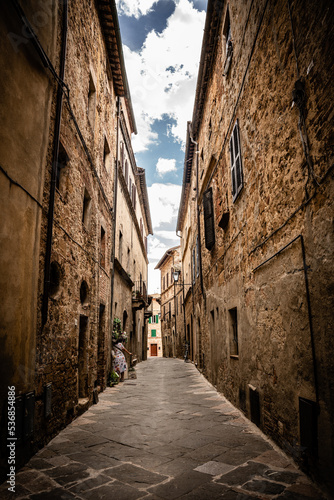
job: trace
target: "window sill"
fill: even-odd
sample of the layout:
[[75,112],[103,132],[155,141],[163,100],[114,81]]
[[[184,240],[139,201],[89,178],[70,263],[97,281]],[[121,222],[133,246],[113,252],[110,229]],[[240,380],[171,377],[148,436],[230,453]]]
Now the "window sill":
[[230,355],[231,360],[232,359],[234,359],[238,360],[239,359],[239,355]]

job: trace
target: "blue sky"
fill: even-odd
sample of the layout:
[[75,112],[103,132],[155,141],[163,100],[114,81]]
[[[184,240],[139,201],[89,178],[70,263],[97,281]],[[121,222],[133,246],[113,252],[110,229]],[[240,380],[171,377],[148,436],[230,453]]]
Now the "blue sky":
[[127,73],[138,132],[137,136],[133,136],[133,146],[138,166],[145,168],[149,195],[154,235],[148,239],[149,269],[148,289],[151,294],[160,290],[160,273],[153,268],[168,248],[179,244],[179,239],[176,235],[176,223],[183,175],[184,147],[187,121],[191,120],[194,100],[207,1],[203,0],[117,0],[117,5]]

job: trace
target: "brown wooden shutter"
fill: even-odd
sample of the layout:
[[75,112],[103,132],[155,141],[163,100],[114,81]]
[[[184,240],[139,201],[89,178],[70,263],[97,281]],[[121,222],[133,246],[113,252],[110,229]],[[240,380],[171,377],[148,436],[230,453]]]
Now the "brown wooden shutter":
[[213,204],[212,188],[210,188],[204,192],[203,198],[204,214],[205,241],[205,245],[208,250],[212,249],[215,243],[214,215]]

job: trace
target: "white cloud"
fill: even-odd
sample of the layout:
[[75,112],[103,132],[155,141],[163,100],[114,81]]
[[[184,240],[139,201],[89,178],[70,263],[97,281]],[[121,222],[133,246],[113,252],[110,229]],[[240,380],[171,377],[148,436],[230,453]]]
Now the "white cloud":
[[169,248],[179,245],[180,241],[176,234],[175,229],[171,231],[171,227],[175,225],[175,221],[178,213],[181,190],[181,186],[169,183],[165,184],[156,183],[148,188],[148,192],[154,236],[148,238],[148,256],[150,263],[148,267],[148,273],[149,293],[160,292],[160,271],[154,269],[155,266]]
[[155,183],[148,187],[148,192],[151,216],[152,219],[153,231],[160,229],[160,230],[164,229],[164,224],[170,224],[177,215],[179,206],[181,191],[181,186],[169,183],[165,184]]
[[124,53],[132,100],[137,123],[138,135],[133,138],[133,147],[135,152],[147,150],[149,146],[157,141],[157,135],[153,133],[151,128],[155,120],[162,119],[165,114],[177,122],[168,129],[176,141],[185,142],[186,122],[191,119],[195,93],[197,76],[205,17],[205,12],[197,11],[190,0],[175,0],[176,6],[174,13],[168,18],[165,30],[161,33],[150,31],[139,53],[132,51],[125,45]]
[[129,16],[133,16],[137,18],[147,14],[150,10],[152,8],[153,4],[157,2],[157,0],[117,0],[117,8],[118,12],[124,15]]
[[165,174],[169,172],[176,171],[176,160],[174,159],[169,159],[159,158],[156,167],[157,172],[161,177]]

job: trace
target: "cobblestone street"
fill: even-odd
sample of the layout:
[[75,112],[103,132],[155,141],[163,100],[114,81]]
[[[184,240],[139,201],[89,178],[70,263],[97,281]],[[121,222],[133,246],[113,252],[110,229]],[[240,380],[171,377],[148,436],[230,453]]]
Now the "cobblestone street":
[[100,394],[98,404],[93,406],[83,415],[73,422],[35,456],[30,461],[16,476],[16,495],[6,491],[7,487],[4,483],[0,491],[0,498],[58,499],[93,499],[132,500],[142,498],[153,500],[163,499],[212,500],[218,498],[229,500],[264,499],[304,500],[324,498],[312,483],[276,448],[222,396],[217,393],[192,364],[176,359],[160,359],[156,358],[139,364],[136,371],[137,379],[131,379]]

